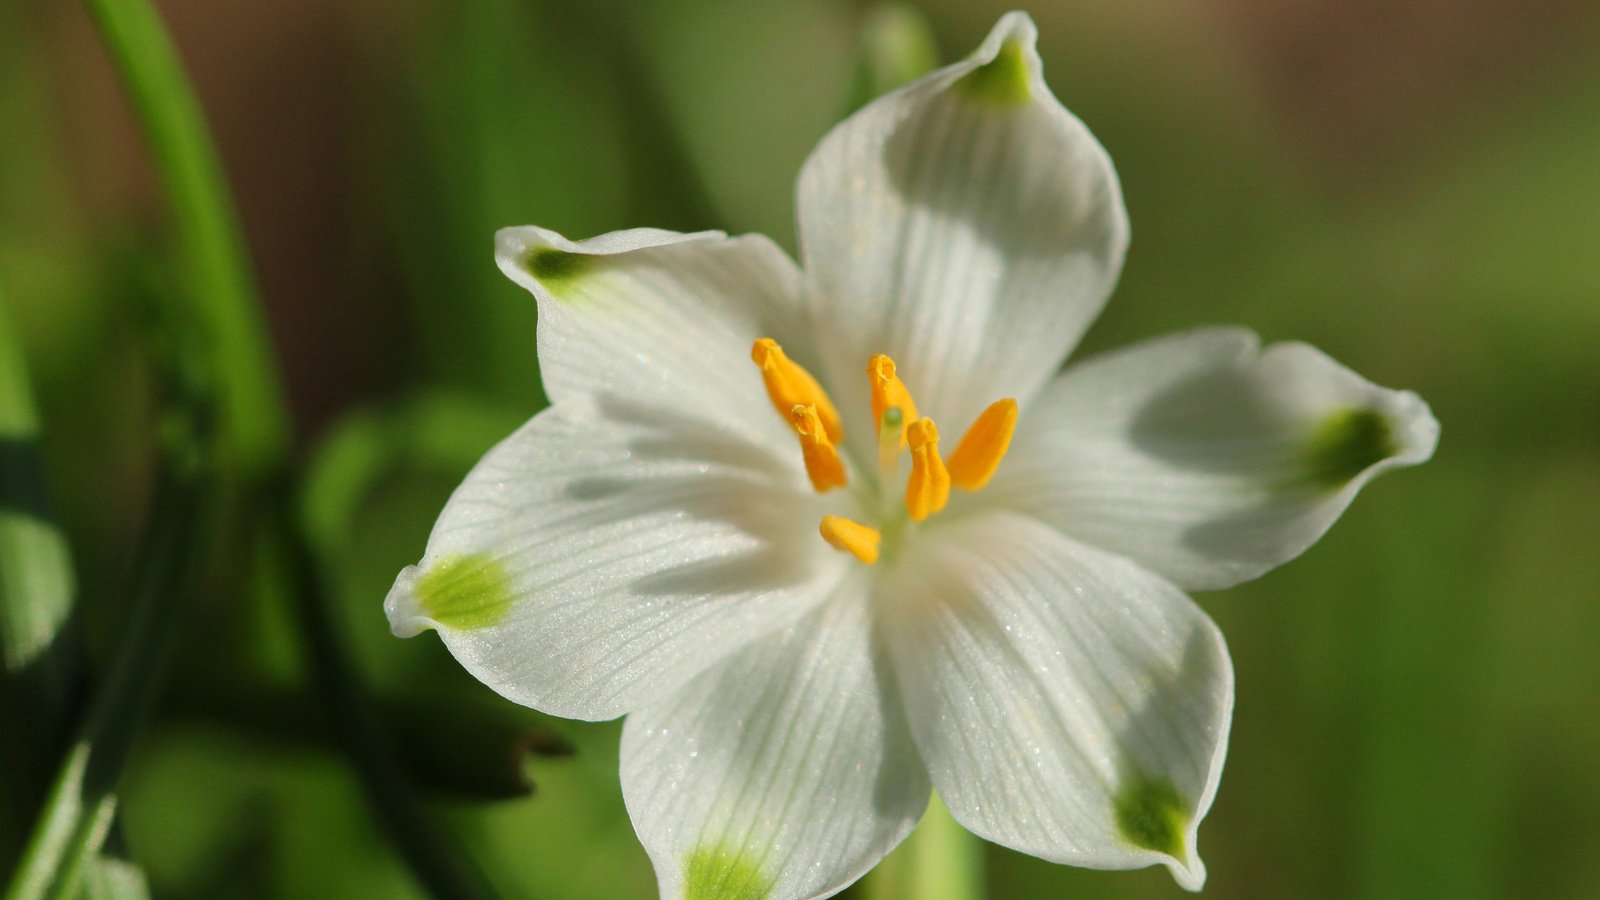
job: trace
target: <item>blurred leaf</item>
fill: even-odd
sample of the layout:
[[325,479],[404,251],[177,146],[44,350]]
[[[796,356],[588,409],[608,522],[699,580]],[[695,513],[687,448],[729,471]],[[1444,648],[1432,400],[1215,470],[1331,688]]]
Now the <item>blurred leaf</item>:
[[184,358],[169,360],[175,399],[163,419],[162,463],[150,524],[138,556],[128,619],[109,670],[98,686],[80,730],[63,757],[44,807],[11,885],[8,900],[74,896],[88,864],[106,836],[116,809],[116,790],[128,752],[159,689],[168,652],[202,576],[215,533],[215,521],[220,485],[217,478],[212,414],[204,380]]
[[391,735],[370,695],[364,678],[334,611],[324,560],[320,558],[311,538],[298,526],[297,503],[305,503],[285,484],[272,497],[270,527],[261,539],[258,565],[263,577],[287,583],[294,604],[306,651],[310,677],[337,732],[363,788],[373,818],[383,828],[422,886],[435,897],[458,900],[495,896],[495,891],[475,860],[421,806],[404,777]]
[[[480,802],[527,797],[536,790],[529,770],[532,757],[568,757],[574,749],[563,735],[532,722],[522,709],[477,697],[414,694],[373,698],[408,784],[439,798]],[[192,721],[211,727],[225,727],[259,747],[301,751],[307,749],[341,751],[342,734],[338,723],[328,715],[327,697],[315,690],[227,685],[225,690],[202,684],[176,685],[164,711],[169,720]]]
[[[387,205],[374,211],[388,226],[375,232],[374,255],[402,275],[436,381],[512,400],[530,412],[542,405],[534,349],[535,309],[532,299],[500,274],[494,262],[494,233],[504,226],[538,223],[578,237],[623,227],[627,179],[623,163],[625,131],[612,45],[559,4],[487,1],[418,7],[400,56],[405,67],[397,90],[391,45],[365,68],[374,101],[362,144],[374,179],[373,194]],[[375,7],[392,20],[392,4]]]
[[540,792],[534,800],[457,809],[453,818],[477,838],[475,844],[494,858],[510,892],[527,897],[558,897],[564,900],[601,900],[655,896],[657,892],[651,865],[635,834],[622,800],[618,773],[619,722],[602,723],[568,723],[563,730],[572,738],[577,752],[571,759],[535,768]]
[[[51,517],[39,452],[39,434],[25,361],[11,328],[4,297],[0,295],[0,657],[4,663],[5,690],[0,693],[4,719],[22,727],[5,729],[9,743],[27,737],[28,748],[12,748],[9,759],[37,762],[50,757],[61,742],[75,682],[76,649],[67,631],[74,605],[74,578],[67,542]],[[29,764],[11,774],[39,774]]]
[[660,0],[629,7],[638,46],[709,192],[723,218],[716,226],[731,232],[760,231],[792,247],[794,183],[804,157],[839,116],[841,106],[848,100],[855,57],[851,15],[844,4],[830,0]]
[[421,898],[427,896],[373,824],[349,765],[324,751],[295,752],[236,731],[185,723],[157,729],[142,753],[143,764],[130,773],[124,814],[157,897],[259,900],[274,898]]
[[306,471],[302,514],[308,534],[316,540],[324,553],[343,554],[364,540],[357,526],[361,507],[375,489],[391,480],[430,471],[453,475],[464,474],[491,445],[509,435],[524,418],[500,405],[467,395],[447,392],[428,392],[383,410],[367,410],[347,416],[316,449]]
[[356,412],[340,422],[316,449],[307,468],[302,522],[328,564],[329,590],[338,602],[335,613],[364,672],[387,693],[448,686],[475,692],[482,689],[430,640],[397,641],[390,632],[380,604],[400,569],[418,559],[426,537],[445,500],[483,453],[522,425],[524,414],[477,396],[434,390],[378,408]]
[[0,754],[7,760],[6,777],[0,792],[0,857],[10,858],[17,852],[30,815],[38,808],[57,755],[64,745],[75,706],[79,656],[74,621],[74,577],[66,541],[50,514],[39,451],[39,436],[26,364],[12,330],[4,296],[0,296],[0,663],[0,720],[9,723],[0,736]]
[[146,0],[85,0],[116,64],[123,86],[128,91],[168,195],[188,314],[193,316],[215,374],[224,444],[238,466],[256,478],[280,462],[289,447],[289,420],[244,243],[223,172],[200,108],[158,13]]
[[937,44],[928,20],[915,6],[898,3],[885,3],[869,6],[860,27],[860,47],[854,87],[851,93],[850,111],[859,108],[877,97],[931,72],[940,62]]

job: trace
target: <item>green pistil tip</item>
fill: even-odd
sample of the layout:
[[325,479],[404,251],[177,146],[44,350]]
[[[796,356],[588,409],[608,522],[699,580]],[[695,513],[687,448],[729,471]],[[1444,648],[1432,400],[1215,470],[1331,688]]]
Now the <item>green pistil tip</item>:
[[465,554],[445,557],[428,569],[416,583],[415,592],[424,613],[442,625],[461,630],[472,630],[496,625],[508,613],[512,602],[510,580],[502,565],[485,554]]
[[956,86],[972,97],[995,107],[1013,107],[1025,104],[1031,99],[1030,74],[1025,51],[1021,43],[1015,40],[1008,40],[1003,43],[994,59],[963,76]]
[[1169,780],[1143,775],[1131,778],[1120,787],[1113,799],[1116,824],[1123,838],[1133,845],[1177,858],[1182,856],[1184,835],[1189,819],[1188,805]]
[[1399,449],[1391,424],[1383,414],[1373,409],[1347,408],[1333,412],[1316,425],[1303,453],[1306,479],[1322,488],[1339,489],[1372,465],[1397,454]]
[[763,873],[760,864],[747,855],[715,846],[701,846],[692,852],[685,862],[686,900],[764,900],[771,895],[773,887],[771,880]]
[[527,269],[541,284],[554,293],[559,293],[569,288],[588,271],[595,257],[589,255],[573,253],[548,247],[538,247],[529,254],[526,264]]

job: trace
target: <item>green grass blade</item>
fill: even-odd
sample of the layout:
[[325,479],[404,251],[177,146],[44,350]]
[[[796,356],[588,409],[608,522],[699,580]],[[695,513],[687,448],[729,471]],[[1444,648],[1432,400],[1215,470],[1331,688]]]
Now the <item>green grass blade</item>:
[[161,472],[151,522],[137,561],[129,619],[109,670],[99,685],[81,729],[65,755],[6,897],[10,900],[75,897],[86,868],[104,840],[115,813],[117,783],[130,748],[157,693],[172,642],[198,586],[216,534],[214,523],[218,490],[209,415],[203,393],[187,388],[161,431],[165,435]]
[[74,580],[66,540],[54,523],[49,508],[39,452],[39,432],[26,368],[3,306],[0,306],[0,652],[8,680],[27,681],[26,697],[17,686],[6,692],[40,711],[61,710],[70,691],[71,660],[67,658],[61,641],[73,608]]
[[78,648],[72,625],[75,582],[66,539],[51,516],[39,450],[39,431],[26,367],[4,307],[0,301],[0,665],[0,722],[0,758],[7,760],[0,827],[0,858],[13,856],[28,824],[26,817],[38,806],[57,751],[65,744],[76,686]]
[[[223,175],[198,105],[162,23],[149,0],[85,0],[115,59],[144,129],[171,202],[189,317],[197,320],[206,340],[199,355],[218,391],[221,431],[246,497],[280,507],[289,501],[289,418],[259,310],[257,294]],[[337,682],[328,686],[342,700],[361,737],[353,756],[366,789],[405,858],[421,880],[441,896],[483,896],[466,860],[459,859],[407,795],[392,767],[383,766],[385,736],[357,683],[353,666],[314,598],[306,598],[301,611],[315,664]],[[87,815],[109,790],[122,760],[118,748],[79,744],[68,759],[53,802],[37,833],[22,875],[57,867],[71,879],[73,853],[96,842]],[[293,546],[304,546],[287,514],[276,520]],[[165,642],[127,638],[133,655],[147,642],[156,651]],[[181,548],[184,536],[199,539],[202,533],[180,530],[170,538]],[[316,578],[298,578],[296,586],[314,591]],[[95,733],[97,722],[91,718],[87,732]],[[107,692],[118,690],[114,676]],[[209,493],[221,494],[219,481]]]
[[197,101],[157,12],[147,0],[84,0],[111,53],[138,115],[170,202],[178,256],[186,293],[211,345],[207,355],[216,367],[222,431],[234,461],[249,476],[259,476],[280,462],[288,448],[289,422],[242,235],[222,170]]

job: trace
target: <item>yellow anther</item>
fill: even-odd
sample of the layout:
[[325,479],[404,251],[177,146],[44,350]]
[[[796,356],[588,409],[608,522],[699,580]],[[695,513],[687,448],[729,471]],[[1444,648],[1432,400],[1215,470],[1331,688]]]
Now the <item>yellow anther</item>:
[[912,463],[912,468],[906,488],[905,501],[910,517],[919,522],[940,511],[947,504],[950,487],[950,475],[938,451],[938,430],[931,419],[920,419],[907,426],[906,432]]
[[821,521],[819,530],[822,536],[830,545],[839,550],[849,552],[862,562],[869,565],[874,564],[878,560],[881,535],[878,529],[838,516],[826,515]]
[[965,490],[975,491],[984,487],[993,475],[1007,452],[1015,430],[1018,418],[1018,407],[1015,399],[1007,398],[995,402],[983,411],[968,430],[948,459],[947,466],[952,483]]
[[847,475],[837,450],[830,440],[816,406],[797,404],[791,408],[791,422],[800,440],[806,470],[814,489],[819,493],[847,484]]
[[909,391],[898,377],[894,361],[888,355],[878,354],[869,359],[867,372],[871,388],[871,405],[875,425],[881,428],[885,411],[890,408],[900,408],[905,425],[909,425],[919,418],[915,404]]
[[806,405],[815,407],[829,438],[835,442],[843,442],[844,433],[838,412],[820,385],[808,371],[788,358],[778,344],[770,338],[760,338],[753,344],[752,359],[761,369],[763,378],[770,400],[781,415],[789,417],[794,406]]

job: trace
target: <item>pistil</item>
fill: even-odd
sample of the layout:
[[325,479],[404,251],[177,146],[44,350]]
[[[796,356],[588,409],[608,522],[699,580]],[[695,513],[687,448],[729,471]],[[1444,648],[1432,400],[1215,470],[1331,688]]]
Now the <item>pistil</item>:
[[891,406],[879,417],[878,440],[878,465],[880,482],[886,484],[898,474],[899,468],[900,452],[905,442],[905,416],[899,407]]

